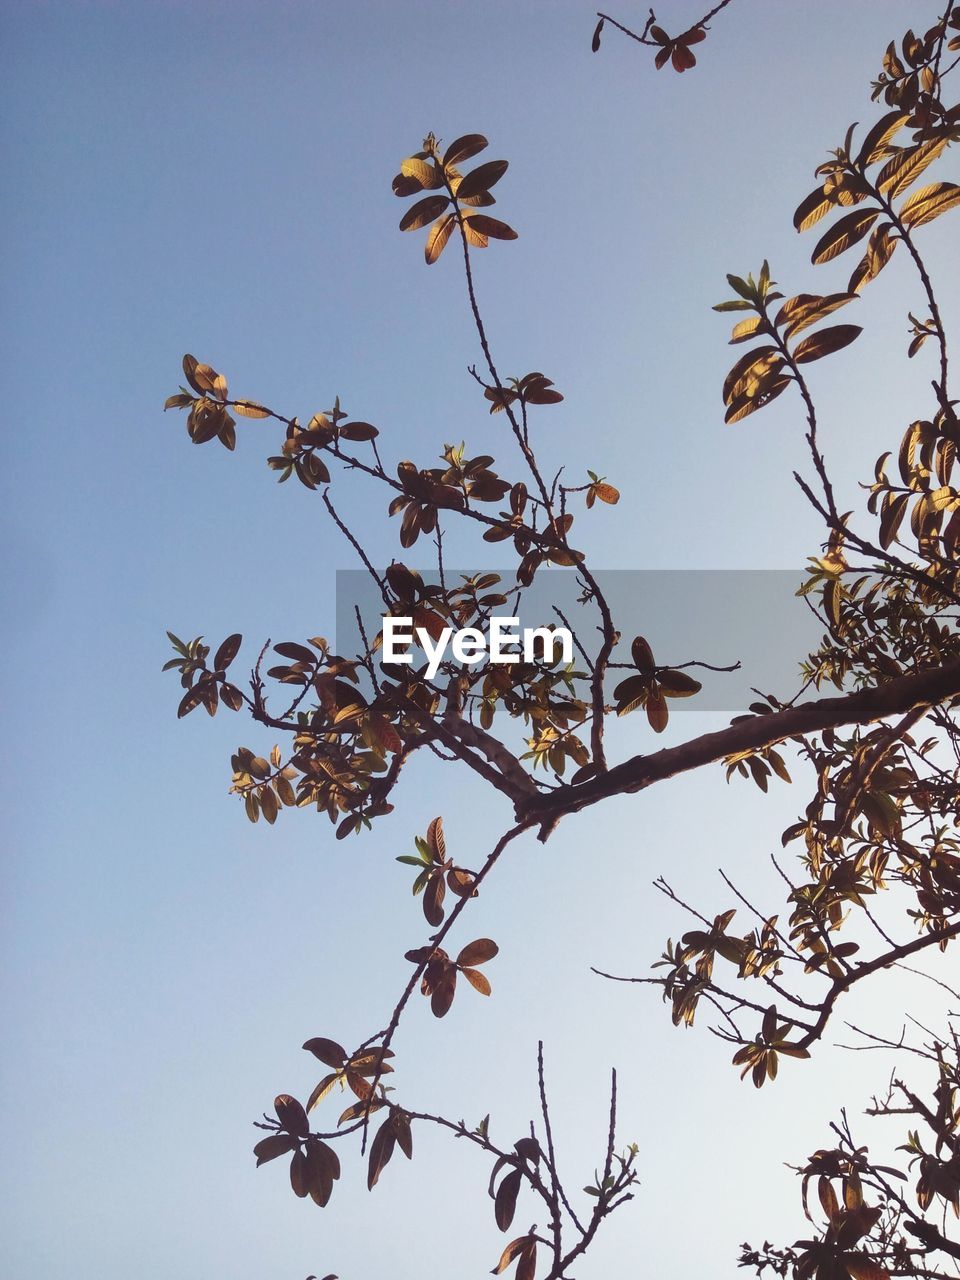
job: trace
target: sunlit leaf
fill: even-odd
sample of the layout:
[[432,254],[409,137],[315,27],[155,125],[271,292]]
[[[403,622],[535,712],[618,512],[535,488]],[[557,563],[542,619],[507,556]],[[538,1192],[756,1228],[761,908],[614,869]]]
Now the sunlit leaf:
[[875,209],[855,210],[839,219],[823,236],[813,251],[812,262],[819,265],[833,260],[865,236],[871,228],[879,215],[879,210]]
[[926,224],[960,204],[960,185],[947,182],[940,182],[922,188],[907,199],[900,208],[900,217],[905,226],[911,228]]
[[439,219],[431,228],[425,244],[425,259],[428,265],[432,265],[439,257],[448,241],[456,223],[456,215],[451,213]]
[[508,162],[503,160],[485,162],[463,178],[456,187],[456,197],[462,200],[479,194],[492,188],[500,179],[508,168]]
[[444,195],[434,195],[425,198],[417,202],[406,211],[399,224],[399,230],[406,231],[417,229],[426,225],[441,215],[449,204],[449,197]]
[[800,364],[814,361],[843,348],[855,340],[862,331],[862,327],[854,325],[838,325],[825,328],[801,340],[794,349],[793,356],[795,361]]
[[445,167],[458,165],[471,158],[489,145],[487,139],[481,134],[468,134],[460,137],[450,144],[443,156],[443,163]]
[[486,214],[467,212],[463,216],[468,222],[469,228],[475,233],[485,236],[503,240],[513,240],[517,238],[517,232],[506,224]]

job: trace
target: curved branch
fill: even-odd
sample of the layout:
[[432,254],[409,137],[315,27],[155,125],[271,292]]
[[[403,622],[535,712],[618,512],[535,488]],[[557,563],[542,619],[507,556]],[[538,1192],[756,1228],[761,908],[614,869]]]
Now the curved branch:
[[838,697],[829,697],[776,712],[739,721],[727,728],[648,755],[636,755],[600,776],[561,791],[518,801],[517,817],[546,823],[596,803],[609,796],[638,791],[665,779],[703,767],[735,753],[769,747],[785,739],[850,724],[863,724],[891,715],[902,715],[916,707],[935,704],[960,695],[960,659],[954,659],[943,666],[891,679],[883,684]]

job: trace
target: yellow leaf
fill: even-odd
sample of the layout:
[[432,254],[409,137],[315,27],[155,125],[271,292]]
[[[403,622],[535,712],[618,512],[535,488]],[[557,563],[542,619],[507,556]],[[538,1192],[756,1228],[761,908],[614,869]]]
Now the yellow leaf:
[[929,222],[960,203],[960,188],[957,184],[944,182],[930,185],[921,189],[906,200],[900,210],[900,218],[907,227],[916,227]]
[[439,257],[447,243],[456,221],[455,215],[451,213],[437,220],[430,229],[425,246],[425,258],[428,265],[433,264]]

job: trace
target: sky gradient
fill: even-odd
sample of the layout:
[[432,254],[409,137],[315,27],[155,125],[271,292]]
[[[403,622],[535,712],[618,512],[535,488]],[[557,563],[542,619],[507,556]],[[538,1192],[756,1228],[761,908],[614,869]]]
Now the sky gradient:
[[[399,855],[442,812],[451,848],[475,865],[510,818],[468,775],[416,760],[390,819],[369,837],[335,844],[327,821],[302,810],[252,828],[228,791],[230,751],[273,743],[227,711],[178,723],[165,634],[247,637],[246,665],[263,643],[332,632],[335,571],[356,566],[311,493],[275,482],[262,462],[277,437],[268,425],[245,423],[236,454],[189,445],[180,414],[160,412],[187,350],[229,375],[232,390],[304,418],[334,401],[381,428],[384,456],[430,462],[448,440],[508,458],[508,442],[465,371],[479,356],[456,255],[424,267],[421,232],[403,237],[389,179],[425,135],[482,131],[509,165],[496,210],[521,236],[476,256],[479,299],[502,371],[544,370],[567,397],[534,423],[548,463],[606,474],[624,493],[620,506],[582,514],[594,564],[607,569],[793,569],[818,551],[821,530],[790,476],[807,467],[799,407],[790,397],[732,429],[723,427],[720,386],[731,361],[727,320],[709,308],[728,293],[723,273],[756,271],[765,256],[786,293],[843,287],[849,265],[813,269],[790,215],[849,122],[874,118],[868,90],[887,40],[936,16],[924,3],[738,0],[716,20],[690,74],[657,73],[647,52],[607,30],[600,55],[591,56],[592,7],[576,0],[467,3],[6,3],[0,4],[4,162],[3,531],[6,634],[2,999],[7,1037],[0,1268],[10,1277],[182,1280],[461,1275],[489,1272],[504,1244],[484,1195],[489,1163],[419,1126],[412,1170],[392,1164],[369,1197],[355,1151],[327,1210],[294,1199],[282,1163],[254,1170],[252,1123],[281,1090],[305,1097],[320,1075],[300,1043],[321,1034],[352,1045],[383,1024],[407,974],[401,953],[425,934]],[[674,1031],[654,991],[600,982],[588,966],[638,975],[687,924],[650,886],[658,873],[708,909],[732,906],[716,867],[777,899],[769,856],[807,798],[801,788],[727,787],[718,768],[569,820],[545,847],[526,841],[472,911],[463,936],[498,940],[491,1002],[463,992],[442,1024],[415,1004],[396,1042],[411,1103],[475,1122],[490,1111],[494,1137],[519,1138],[536,1107],[536,1040],[544,1039],[561,1162],[577,1189],[603,1157],[608,1067],[620,1069],[621,1140],[640,1144],[640,1191],[603,1231],[581,1275],[733,1276],[741,1240],[794,1239],[802,1227],[792,1162],[822,1144],[839,1104],[859,1112],[884,1079],[884,1063],[828,1047],[760,1093],[739,1083],[727,1050],[705,1031]],[[932,351],[905,365],[906,311],[920,302],[907,262],[896,260],[857,306],[861,340],[814,371],[826,455],[845,509],[860,503],[877,454],[896,445],[935,369]],[[948,330],[960,320],[955,215],[923,229]],[[897,1033],[904,1007],[924,1008],[925,989],[894,977],[879,1008],[859,995],[844,1013]],[[374,560],[398,554],[382,501],[356,492],[353,509]],[[670,725],[669,742],[721,725],[726,718],[687,712]],[[625,720],[611,736],[623,756],[651,745],[644,724]],[[701,15],[698,6],[675,0],[660,15],[676,31]],[[685,659],[711,638],[708,617]]]

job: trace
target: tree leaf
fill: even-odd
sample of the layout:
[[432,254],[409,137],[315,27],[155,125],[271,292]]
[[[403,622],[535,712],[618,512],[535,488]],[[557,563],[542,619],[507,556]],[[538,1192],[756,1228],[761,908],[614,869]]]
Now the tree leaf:
[[[442,817],[438,816],[430,822],[427,832],[427,844],[434,861],[439,864],[445,860],[446,854],[445,837],[444,837]],[[439,638],[435,634],[434,639]]]
[[882,511],[879,532],[879,539],[881,547],[885,550],[895,541],[901,524],[909,504],[911,494],[905,493],[895,495],[891,494],[886,495]]
[[402,176],[418,183],[422,189],[435,189],[442,186],[442,175],[435,165],[419,157],[408,157],[401,164],[400,171]]
[[408,209],[400,221],[399,226],[400,231],[407,231],[419,229],[440,216],[449,205],[449,197],[445,195],[433,195],[418,201]]
[[473,967],[487,962],[495,957],[499,951],[497,944],[489,938],[479,938],[463,947],[457,957],[456,962],[458,966],[466,966]]
[[867,283],[876,277],[889,261],[899,241],[898,237],[892,234],[893,228],[891,223],[882,223],[875,228],[871,234],[866,253],[851,276],[848,287],[850,293],[857,292]]
[[947,182],[940,182],[922,188],[907,199],[901,207],[899,215],[905,226],[911,228],[926,224],[960,204],[960,185]]
[[780,309],[775,320],[776,326],[785,325],[784,336],[788,338],[796,336],[800,332],[850,302],[856,300],[856,295],[849,291],[823,296],[819,295],[801,294],[787,300]]
[[392,1156],[396,1140],[395,1134],[392,1122],[392,1116],[388,1116],[375,1134],[370,1147],[367,1182],[368,1190],[372,1190],[379,1180],[380,1175]]
[[297,1138],[287,1134],[274,1134],[258,1142],[254,1148],[254,1153],[257,1158],[257,1167],[293,1150],[297,1145]]
[[792,376],[782,375],[764,384],[760,394],[753,397],[743,396],[732,401],[725,414],[725,423],[734,424],[759,409],[764,407],[778,397],[793,381]]
[[227,637],[219,647],[215,655],[213,665],[214,669],[218,671],[224,670],[229,667],[239,650],[242,640],[242,634],[236,633]]
[[800,203],[794,215],[794,226],[798,232],[803,232],[817,223],[832,209],[836,207],[834,203],[827,198],[821,185]]
[[725,404],[729,404],[735,399],[744,394],[747,388],[764,372],[782,364],[782,357],[775,347],[768,344],[746,353],[736,362],[729,372],[723,384],[722,395]]
[[449,1010],[454,1000],[457,971],[452,965],[442,976],[431,996],[431,1010],[436,1018],[442,1018]]
[[645,706],[649,723],[656,733],[660,733],[667,727],[669,713],[666,700],[663,696],[658,685],[654,683],[648,690]]
[[461,179],[455,190],[456,197],[461,200],[478,195],[490,189],[501,179],[508,167],[508,161],[502,160],[486,162]]
[[702,685],[699,681],[682,671],[671,669],[658,671],[657,682],[667,697],[687,697],[692,696],[701,691]]
[[343,1046],[329,1039],[321,1037],[314,1037],[303,1044],[302,1048],[311,1053],[324,1064],[337,1069],[341,1068],[347,1060],[347,1055]]
[[508,1230],[514,1218],[517,1200],[522,1180],[522,1175],[520,1169],[514,1169],[502,1180],[495,1196],[495,1218],[498,1228],[502,1231]]
[[853,342],[862,331],[862,327],[854,325],[838,325],[825,328],[801,340],[794,349],[793,358],[799,364],[812,362],[839,350]]
[[291,1161],[289,1173],[291,1185],[294,1192],[300,1199],[307,1196],[309,1188],[307,1162],[304,1153],[299,1150],[295,1150]]
[[884,157],[892,139],[909,118],[909,113],[896,109],[881,117],[870,129],[865,136],[856,160],[856,164],[865,167],[877,162]]
[[890,201],[894,200],[908,188],[942,152],[948,143],[946,135],[923,141],[898,153],[887,163],[874,180],[878,191]]
[[433,873],[429,879],[423,897],[423,910],[425,918],[432,927],[438,927],[442,922],[444,918],[443,902],[445,894],[445,882],[441,873]]
[[812,262],[818,265],[828,262],[840,255],[866,235],[879,215],[879,209],[865,209],[852,212],[839,219],[823,236],[813,251]]
[[308,1115],[324,1098],[328,1096],[337,1082],[341,1079],[341,1074],[338,1070],[324,1077],[315,1087],[310,1095],[305,1109]]
[[818,1197],[825,1214],[831,1223],[835,1222],[840,1216],[839,1202],[831,1182],[825,1176],[821,1175],[818,1180]]
[[444,167],[455,166],[473,157],[489,145],[487,139],[482,135],[476,133],[463,135],[450,144],[444,154],[442,163]]
[[518,238],[517,232],[506,224],[485,214],[466,212],[463,217],[472,231],[483,236],[504,240],[513,240]]
[[529,1237],[525,1235],[511,1241],[504,1249],[496,1266],[491,1273],[495,1275],[502,1274],[522,1252],[528,1243]]
[[275,1098],[274,1106],[282,1128],[292,1135],[298,1137],[306,1137],[309,1132],[309,1122],[304,1108],[296,1099],[289,1095],[281,1094]]
[[492,989],[491,984],[484,974],[478,970],[467,967],[461,967],[460,971],[470,984],[481,994],[485,996],[490,996]]
[[456,222],[456,215],[452,213],[439,219],[431,228],[425,244],[425,259],[428,265],[432,265],[438,259],[449,239]]

